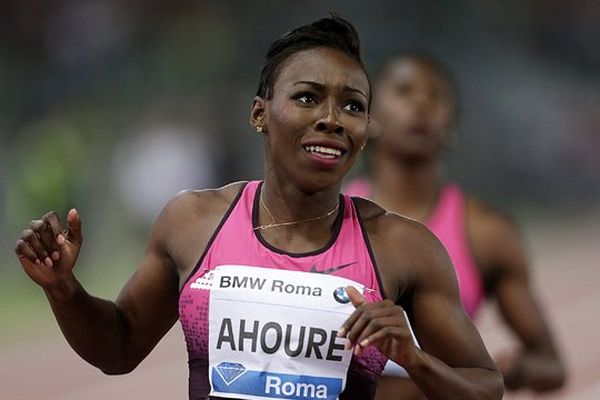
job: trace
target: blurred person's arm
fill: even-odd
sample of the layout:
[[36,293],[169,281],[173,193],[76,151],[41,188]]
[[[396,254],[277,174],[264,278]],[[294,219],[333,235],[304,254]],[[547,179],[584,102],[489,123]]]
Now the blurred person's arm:
[[546,391],[558,389],[565,383],[566,372],[541,307],[539,305],[532,287],[527,258],[522,237],[515,223],[508,217],[491,209],[480,203],[470,202],[468,221],[471,244],[478,263],[483,266],[484,272],[488,279],[488,296],[496,300],[501,314],[505,322],[520,342],[520,348],[514,354],[500,356],[496,361],[504,376],[505,386],[512,390],[527,387],[537,391]]

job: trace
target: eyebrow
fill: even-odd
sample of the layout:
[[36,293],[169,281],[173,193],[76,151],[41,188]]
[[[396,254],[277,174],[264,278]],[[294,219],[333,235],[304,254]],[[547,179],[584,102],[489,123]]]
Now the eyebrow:
[[[320,90],[321,90],[325,89],[325,85],[321,83],[314,81],[310,81],[302,80],[294,83],[293,86],[301,84],[306,84],[314,87]],[[364,96],[367,100],[368,96],[360,90],[347,85],[342,86],[343,91],[348,92],[357,93],[363,96]]]

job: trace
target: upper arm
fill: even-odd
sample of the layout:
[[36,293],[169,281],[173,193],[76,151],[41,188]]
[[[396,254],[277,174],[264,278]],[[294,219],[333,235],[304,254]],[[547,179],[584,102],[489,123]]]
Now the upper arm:
[[456,276],[450,260],[444,248],[435,236],[422,227],[413,244],[413,248],[418,249],[418,258],[414,259],[413,269],[418,272],[414,275],[413,289],[410,293],[411,298],[407,299],[408,311],[413,328],[423,350],[437,357],[452,367],[482,367],[492,369],[496,368],[489,355],[477,330],[463,309],[460,298]]
[[187,194],[177,196],[168,203],[157,218],[151,230],[143,256],[137,268],[122,288],[116,300],[117,314],[127,345],[125,351],[136,363],[142,360],[178,319],[178,275],[175,263],[169,252],[167,239],[179,212],[178,210],[186,201]]
[[411,324],[423,350],[442,360],[451,367],[479,367],[496,369],[484,345],[478,332],[462,308],[455,273],[447,253],[435,236],[419,223],[388,213],[384,215],[373,212],[375,216],[369,220],[367,211],[364,220],[386,292],[393,299],[406,309]]
[[169,201],[157,218],[151,230],[143,257],[136,270],[123,287],[116,301],[117,315],[126,344],[125,349],[127,357],[134,365],[142,360],[178,319],[178,305],[180,284],[193,269],[226,211],[234,199],[240,192],[242,185],[235,183],[217,190],[194,191],[182,192]]
[[473,250],[478,261],[487,275],[491,277],[489,284],[491,292],[495,297],[503,318],[525,347],[530,350],[542,350],[554,352],[554,347],[551,340],[549,330],[540,307],[537,302],[531,282],[527,256],[523,240],[519,230],[514,222],[509,218],[482,205],[471,205],[469,228]]

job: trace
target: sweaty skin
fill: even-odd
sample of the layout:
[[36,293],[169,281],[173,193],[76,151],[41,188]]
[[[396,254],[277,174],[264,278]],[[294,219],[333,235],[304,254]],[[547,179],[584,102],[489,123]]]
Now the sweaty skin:
[[[88,294],[76,279],[73,268],[82,243],[80,216],[75,210],[69,213],[66,231],[55,213],[48,214],[33,222],[17,241],[16,252],[26,273],[44,289],[63,333],[77,353],[107,374],[119,374],[131,371],[140,363],[177,319],[177,307],[180,285],[185,282],[229,206],[241,188],[240,182],[216,190],[188,191],[179,194],[166,205],[154,224],[141,262],[114,302],[100,299]],[[405,366],[420,389],[431,399],[500,399],[503,391],[502,380],[473,325],[462,309],[452,266],[443,248],[430,232],[415,222],[386,211],[365,199],[358,204],[389,300],[366,305],[358,293],[349,292],[356,310],[344,325],[345,333],[359,353],[363,345],[374,344],[385,354]],[[265,151],[264,202],[277,222],[307,219],[326,214],[338,201],[342,179],[353,163],[367,137],[369,85],[366,75],[358,63],[344,53],[331,48],[315,48],[298,52],[285,61],[274,85],[273,97],[269,99],[255,98],[251,113],[251,124],[262,127]],[[308,223],[279,227],[261,232],[270,245],[289,252],[298,253],[319,249],[330,240],[335,215]],[[309,154],[305,147],[314,140],[327,142],[344,152],[334,161],[325,163]],[[422,340],[424,350],[417,349],[410,339],[401,307],[408,311]],[[261,206],[258,224],[273,222]],[[341,399],[360,400],[354,393],[343,393]]]

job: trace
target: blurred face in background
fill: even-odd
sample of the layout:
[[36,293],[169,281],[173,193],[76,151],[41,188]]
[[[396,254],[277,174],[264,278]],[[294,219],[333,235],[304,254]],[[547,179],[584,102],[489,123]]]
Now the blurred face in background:
[[266,157],[269,171],[273,171],[281,178],[300,187],[304,192],[320,191],[339,184],[353,163],[367,137],[368,109],[370,89],[366,74],[358,62],[339,50],[321,47],[298,52],[285,61],[274,84],[272,100],[255,100],[255,108],[263,103],[266,144]]
[[377,122],[381,151],[391,152],[394,157],[410,159],[430,159],[438,156],[445,143],[451,141],[451,133],[454,123],[455,111],[453,90],[449,83],[435,68],[424,61],[408,57],[402,57],[392,62],[378,82],[374,98],[373,115]]

